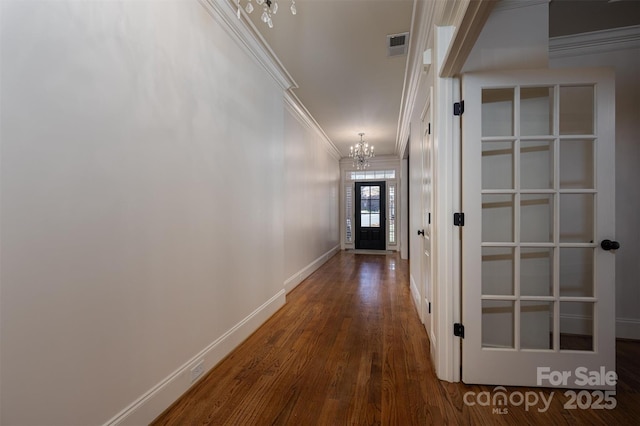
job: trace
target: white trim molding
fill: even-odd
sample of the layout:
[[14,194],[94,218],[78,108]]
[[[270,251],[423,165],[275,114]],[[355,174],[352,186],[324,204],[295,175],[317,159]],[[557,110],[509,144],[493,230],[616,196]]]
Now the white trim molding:
[[133,425],[148,424],[152,421],[191,387],[195,382],[191,383],[191,368],[202,361],[204,368],[204,373],[199,377],[204,377],[208,371],[214,367],[263,324],[278,310],[285,304],[286,298],[284,288],[267,301],[189,360],[147,392],[104,424],[109,426],[122,425]]
[[296,287],[309,276],[318,269],[332,257],[340,251],[340,243],[334,247],[288,278],[284,283],[284,289],[287,294],[291,291]]
[[420,300],[420,293],[414,279],[413,275],[410,275],[410,289],[414,304],[414,306],[422,323],[424,320],[421,315]]
[[405,73],[396,140],[395,153],[398,159],[402,158],[410,135],[410,126],[412,113],[415,107],[417,97],[420,84],[421,77],[424,71],[423,58],[423,53],[426,48],[430,47],[430,42],[432,38],[432,29],[435,18],[435,9],[438,2],[420,2],[416,1],[413,8],[412,17],[410,45],[405,68]]
[[640,319],[634,318],[616,318],[616,338],[640,340]]
[[640,48],[640,25],[583,33],[574,35],[554,37],[549,39],[549,55],[551,59],[599,53],[620,50]]
[[324,131],[311,114],[293,92],[289,91],[284,94],[285,107],[297,118],[299,122],[307,127],[318,135],[323,140],[326,149],[329,154],[337,160],[341,160],[341,155],[339,151]]
[[541,4],[548,4],[552,0],[501,0],[496,3],[494,10],[497,11],[507,10],[521,8],[533,6]]
[[241,8],[241,19],[238,19],[236,11],[228,0],[198,0],[217,23],[221,24],[234,40],[248,53],[256,59],[257,63],[261,65],[284,90],[288,90],[292,88],[298,88],[297,84],[254,25],[243,10]]

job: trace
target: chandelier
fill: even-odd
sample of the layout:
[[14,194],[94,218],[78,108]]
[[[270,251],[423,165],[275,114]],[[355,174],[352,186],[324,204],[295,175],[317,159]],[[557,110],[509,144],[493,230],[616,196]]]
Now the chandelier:
[[[273,28],[272,16],[276,14],[278,10],[278,0],[254,0],[258,7],[262,6],[263,12],[261,16],[262,22],[267,24],[269,28]],[[253,12],[254,8],[251,0],[247,0],[246,6],[244,7],[245,11],[249,14]],[[290,8],[292,14],[296,15],[297,11],[296,7],[295,0],[292,0]],[[241,16],[241,7],[240,0],[237,0],[237,14],[239,20]]]
[[350,152],[349,157],[353,159],[353,166],[358,170],[366,169],[370,166],[369,159],[375,157],[374,150],[374,145],[370,146],[365,142],[363,140],[364,133],[359,133],[360,141],[355,145],[350,147]]

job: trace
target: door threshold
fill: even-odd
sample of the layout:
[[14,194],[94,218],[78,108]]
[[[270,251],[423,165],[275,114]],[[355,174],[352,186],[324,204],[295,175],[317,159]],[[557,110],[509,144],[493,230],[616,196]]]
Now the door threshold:
[[383,255],[387,255],[395,253],[393,252],[395,251],[385,250],[380,250],[358,249],[346,249],[346,252],[356,254],[362,254]]

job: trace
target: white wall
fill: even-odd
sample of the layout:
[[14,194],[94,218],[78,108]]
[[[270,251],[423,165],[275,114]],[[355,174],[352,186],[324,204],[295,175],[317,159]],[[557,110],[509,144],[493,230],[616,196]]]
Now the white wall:
[[[286,190],[297,177],[288,171],[291,124],[283,103],[283,88],[232,34],[224,19],[196,1],[130,2],[1,2],[1,197],[1,424],[98,424],[111,421],[133,424],[148,423],[190,385],[190,366],[201,359],[208,370],[284,303],[285,271],[295,270],[337,241],[335,199],[320,200],[314,205],[331,219],[306,224],[313,247],[285,229],[300,229],[299,224],[285,223],[285,208],[292,199]],[[321,156],[316,145],[308,142],[301,157],[318,156],[314,179],[304,180],[319,198],[333,192],[337,163]],[[285,258],[298,249],[306,255],[295,259]]]
[[621,243],[621,249],[615,253],[616,259],[616,337],[640,339],[640,265],[637,260],[640,249],[640,225],[637,220],[640,209],[640,200],[637,183],[640,179],[638,168],[640,161],[640,143],[638,143],[640,108],[640,83],[638,79],[638,71],[640,67],[640,25],[616,30],[608,30],[562,37],[551,39],[550,66],[554,68],[579,67],[611,67],[615,70],[616,86],[616,236],[611,236]]
[[337,151],[329,144],[324,136],[316,130],[292,100],[288,105],[285,114],[284,126],[285,130],[285,177],[284,196],[285,210],[284,214],[285,242],[285,287],[288,292],[298,284],[339,249],[339,236],[340,232],[338,208],[339,200],[340,170]]

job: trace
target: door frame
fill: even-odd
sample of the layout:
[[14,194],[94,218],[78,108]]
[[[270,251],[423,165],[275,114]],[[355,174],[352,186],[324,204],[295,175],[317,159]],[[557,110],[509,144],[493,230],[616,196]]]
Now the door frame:
[[360,187],[365,186],[380,186],[380,230],[383,246],[382,248],[364,248],[370,250],[387,250],[387,223],[386,219],[387,195],[387,182],[384,180],[381,181],[356,181],[354,187],[354,230],[355,234],[354,239],[354,247],[357,249],[363,249],[360,245],[361,213],[361,196]]

